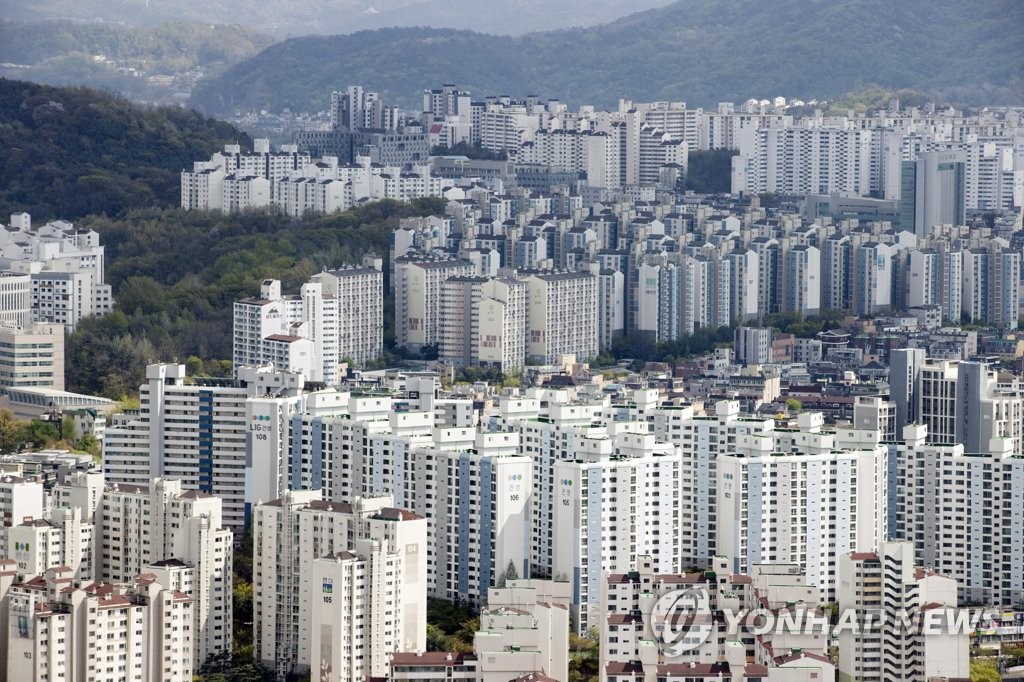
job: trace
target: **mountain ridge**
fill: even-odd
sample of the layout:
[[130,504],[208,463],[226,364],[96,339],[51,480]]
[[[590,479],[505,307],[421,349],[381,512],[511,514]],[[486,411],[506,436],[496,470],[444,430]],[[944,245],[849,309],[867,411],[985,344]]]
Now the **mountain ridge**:
[[515,35],[557,26],[592,25],[608,21],[637,9],[665,5],[669,0],[576,0],[489,0],[485,4],[474,0],[303,0],[299,2],[252,3],[247,0],[178,0],[172,2],[140,0],[33,0],[29,3],[19,0],[0,0],[0,16],[23,21],[70,19],[82,22],[124,23],[139,26],[151,26],[167,22],[190,21],[219,24],[236,24],[242,18],[249,26],[282,38],[294,36],[298,33],[333,34],[394,26],[418,26],[445,27]]
[[1015,27],[1024,26],[1024,3],[996,0],[981,7],[965,7],[951,0],[906,0],[895,5],[884,0],[781,0],[770,4],[753,0],[679,0],[665,7],[646,10],[597,27],[554,30],[511,38],[450,29],[401,28],[285,40],[230,68],[221,78],[200,83],[190,103],[214,115],[254,109],[314,111],[326,109],[330,90],[357,82],[380,92],[388,101],[415,107],[421,90],[451,81],[477,95],[500,94],[553,96],[574,105],[584,103],[610,107],[621,97],[645,100],[685,100],[693,106],[771,96],[828,98],[870,85],[927,90],[957,102],[996,104],[1021,100],[1024,42],[1015,37]]

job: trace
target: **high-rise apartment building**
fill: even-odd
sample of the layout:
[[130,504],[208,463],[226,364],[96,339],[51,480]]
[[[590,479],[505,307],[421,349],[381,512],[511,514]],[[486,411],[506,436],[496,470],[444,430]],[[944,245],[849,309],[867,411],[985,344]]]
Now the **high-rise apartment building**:
[[65,326],[56,324],[29,324],[22,327],[0,325],[0,391],[12,388],[34,387],[64,391],[64,346]]
[[903,430],[902,442],[898,444],[898,473],[896,485],[895,538],[913,542],[916,565],[939,572],[957,582],[960,603],[1011,606],[1024,601],[1024,527],[1020,520],[1024,510],[1024,457],[1014,453],[1012,438],[993,438],[982,452],[973,452],[961,444],[929,444],[925,425],[911,425]]
[[739,436],[734,449],[719,457],[717,465],[717,552],[732,559],[734,571],[747,571],[754,563],[797,563],[805,573],[809,583],[819,586],[823,600],[834,601],[839,590],[838,563],[840,554],[851,551],[870,551],[882,541],[887,517],[887,447],[878,444],[878,432],[841,430],[833,434],[811,429],[794,433],[789,444],[785,433]]
[[282,295],[280,281],[264,280],[259,297],[243,299],[234,303],[234,368],[258,366],[273,362],[277,370],[301,372],[312,381],[335,383],[339,378],[339,366],[343,360],[362,365],[378,358],[383,349],[383,282],[381,259],[367,258],[364,266],[318,273],[302,286],[299,295]]
[[574,354],[580,360],[592,358],[598,354],[598,331],[597,316],[598,306],[597,277],[589,273],[572,273],[568,272],[548,273],[541,272],[527,276],[527,328],[526,353],[528,358],[546,364],[555,364],[560,355]]
[[94,680],[98,682],[150,681],[189,682],[195,670],[191,624],[194,601],[181,592],[160,586],[149,573],[135,578],[126,585],[95,583],[79,586],[65,568],[51,568],[43,574],[18,580],[16,571],[4,570],[0,577],[0,609],[6,618],[0,640],[6,665],[3,674],[5,679],[60,680]]
[[667,445],[657,448],[652,435],[624,434],[619,439],[649,440],[648,452],[638,457],[619,453],[589,458],[582,452],[576,461],[561,461],[554,464],[555,490],[553,505],[552,571],[555,577],[569,580],[572,584],[572,616],[577,631],[581,633],[600,622],[601,571],[628,571],[640,555],[651,555],[659,572],[674,572],[680,569],[680,530],[683,519],[679,495],[681,480],[681,463],[677,449]]
[[841,628],[839,635],[839,680],[846,682],[926,682],[937,679],[967,679],[969,675],[969,637],[967,631],[949,632],[944,626],[955,618],[957,601],[957,585],[955,580],[915,566],[913,544],[884,541],[876,551],[843,553],[839,563],[841,588],[838,594],[839,613],[856,614],[858,627]]
[[396,343],[418,354],[423,347],[441,343],[441,293],[443,283],[451,277],[475,275],[473,263],[461,260],[418,260],[405,257],[396,260],[394,274]]
[[315,670],[318,677],[328,668],[326,679],[353,681],[386,674],[386,652],[400,650],[421,650],[425,649],[427,577],[427,521],[420,515],[392,507],[392,497],[358,498],[349,503],[324,501],[319,490],[286,492],[281,498],[256,506],[254,517],[254,657],[280,675]]
[[7,271],[0,274],[0,313],[4,321],[23,327],[32,322],[63,324],[71,332],[84,316],[107,314],[113,307],[112,287],[105,283],[105,252],[95,231],[76,230],[72,224],[62,220],[54,221],[40,227],[33,227],[28,213],[12,214],[10,228],[0,233],[0,270]]
[[441,334],[439,358],[455,367],[476,366],[495,367],[502,371],[516,371],[524,366],[526,341],[526,283],[510,277],[491,278],[481,277],[453,277],[443,282],[441,290]]
[[154,477],[172,477],[181,481],[184,488],[219,496],[223,501],[224,524],[237,531],[243,530],[251,503],[251,492],[255,474],[247,444],[257,425],[247,418],[247,399],[272,392],[277,395],[297,395],[302,389],[300,376],[261,368],[242,368],[237,379],[200,379],[186,383],[184,365],[147,366],[147,382],[140,387],[140,410],[116,415],[104,438],[103,448],[105,473],[109,482],[147,486]]

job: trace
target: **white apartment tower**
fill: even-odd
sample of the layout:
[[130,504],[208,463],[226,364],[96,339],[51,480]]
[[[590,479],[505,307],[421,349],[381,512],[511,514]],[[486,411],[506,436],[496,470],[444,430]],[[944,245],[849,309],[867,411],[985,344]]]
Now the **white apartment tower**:
[[[332,384],[339,380],[339,366],[343,358],[360,366],[376,359],[383,350],[383,287],[382,260],[369,257],[363,261],[369,265],[318,273],[302,286],[298,295],[282,295],[279,280],[264,280],[259,297],[236,301],[234,305],[234,368],[258,366],[273,362],[279,370],[302,373],[310,380]],[[284,355],[285,365],[276,351],[283,346],[296,349]]]
[[[867,551],[879,545],[886,527],[887,447],[878,444],[878,432],[842,430],[833,434],[810,430],[794,433],[789,444],[779,437],[784,434],[739,436],[735,449],[719,458],[717,498],[717,551],[733,560],[733,570],[744,571],[756,563],[793,563],[802,567],[809,583],[819,586],[823,600],[834,601],[838,591],[838,561],[841,554],[852,551]],[[821,420],[820,413],[807,416]]]
[[266,369],[242,368],[237,379],[200,379],[186,384],[184,365],[157,365],[147,366],[147,382],[140,387],[141,409],[117,416],[106,432],[104,440],[104,469],[109,482],[147,486],[154,477],[172,477],[181,481],[184,488],[216,495],[222,499],[225,525],[237,531],[244,528],[248,506],[253,502],[250,493],[255,474],[247,445],[253,426],[247,418],[247,399],[272,392],[276,395],[295,395],[302,390],[301,376]]
[[396,343],[418,354],[424,346],[440,343],[442,330],[441,301],[442,284],[451,277],[474,275],[474,265],[468,261],[456,260],[417,261],[404,257],[396,260],[394,274]]
[[455,367],[476,366],[491,366],[503,371],[515,371],[523,367],[525,360],[526,332],[526,283],[512,278],[452,277],[443,283],[441,293],[441,336],[439,354],[441,360]]
[[928,444],[926,430],[921,424],[904,428],[898,459],[896,537],[913,543],[916,565],[939,572],[957,582],[960,603],[987,604],[1009,607],[1024,601],[1024,527],[1020,521],[1024,514],[1024,457],[1014,453],[1012,439],[993,438],[983,453],[970,452],[961,444]]
[[11,226],[0,233],[0,271],[0,293],[4,320],[23,327],[32,322],[63,324],[71,332],[83,317],[109,313],[113,305],[111,286],[105,283],[105,254],[96,231],[76,230],[72,224],[62,220],[54,221],[40,227],[32,227],[30,215],[24,213],[11,215]]
[[[957,584],[953,579],[915,567],[914,551],[912,543],[883,542],[876,551],[844,553],[839,561],[841,589],[839,593],[839,613],[856,613],[863,624],[871,616],[882,610],[887,617],[884,624],[874,627],[842,628],[839,637],[839,680],[846,682],[926,682],[937,679],[967,679],[969,675],[969,637],[967,632],[948,632],[943,624],[956,618]],[[924,618],[920,626],[903,627],[903,615]],[[924,617],[927,612],[936,612],[929,617]],[[928,631],[923,628],[933,623]]]
[[786,258],[786,296],[785,311],[798,313],[803,316],[814,316],[820,312],[821,278],[820,252],[815,246],[797,245],[789,249]]
[[[193,601],[191,632],[195,666],[199,666],[211,655],[230,650],[232,643],[232,532],[223,526],[221,499],[197,491],[184,489],[180,481],[157,478],[148,486],[110,484],[103,489],[98,505],[90,515],[88,506],[62,507],[93,496],[95,485],[89,474],[76,474],[66,483],[55,487],[55,503],[66,510],[79,509],[85,518],[93,518],[93,574],[97,580],[112,583],[128,583],[141,574],[156,571],[158,565],[171,559],[179,561],[188,574],[188,588],[184,589],[184,582],[166,587],[185,590]],[[73,536],[66,533],[65,542],[73,541]]]
[[588,273],[566,273],[542,273],[531,275],[527,278],[528,302],[526,353],[527,357],[546,364],[555,364],[559,355],[574,354],[580,360],[595,357],[598,353],[597,311],[598,307],[597,277]]
[[425,609],[425,581],[419,572],[406,570],[410,552],[414,555],[423,549],[416,545],[396,545],[387,539],[357,539],[352,549],[313,559],[309,568],[315,577],[305,583],[305,600],[310,606],[311,623],[309,668],[324,682],[359,682],[368,678],[387,675],[388,653],[416,646],[424,635],[416,630],[421,624],[416,609]]
[[637,457],[617,456],[599,458],[594,461],[564,461],[555,463],[554,536],[552,540],[553,574],[556,579],[568,579],[572,584],[572,616],[577,631],[581,633],[600,622],[601,571],[629,571],[639,555],[655,556],[657,571],[666,573],[680,571],[680,531],[683,517],[679,497],[681,466],[678,450],[668,445],[660,451]]
[[[339,361],[345,358],[351,359],[357,366],[363,366],[379,357],[383,351],[383,284],[382,261],[378,259],[364,259],[373,266],[346,268],[320,273],[312,277],[310,281],[322,283],[324,298],[334,297],[337,303],[337,338],[335,349]],[[325,334],[325,368],[328,361],[327,354],[331,349]]]
[[422,516],[392,507],[392,497],[357,498],[351,503],[323,501],[319,490],[289,491],[280,498],[257,506],[254,515],[254,657],[279,675],[331,668],[329,680],[357,680],[382,675],[387,650],[421,650],[425,648],[427,576],[427,522]]
[[16,582],[16,573],[0,565],[0,609],[5,619],[0,640],[6,661],[3,679],[60,681],[89,680],[100,682],[147,682],[154,680],[169,682],[191,682],[194,668],[192,653],[193,643],[189,624],[192,620],[193,600],[183,593],[165,588],[154,581],[152,574],[143,575],[122,586],[98,583],[78,587],[66,567],[53,568],[40,575]]

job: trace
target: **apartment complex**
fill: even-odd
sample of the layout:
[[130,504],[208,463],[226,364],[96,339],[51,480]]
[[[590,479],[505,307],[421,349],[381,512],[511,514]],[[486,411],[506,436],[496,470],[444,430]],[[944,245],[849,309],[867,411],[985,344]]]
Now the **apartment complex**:
[[366,266],[323,272],[313,276],[295,295],[282,294],[279,280],[264,280],[259,296],[235,301],[233,331],[234,340],[233,361],[234,369],[272,364],[279,370],[300,373],[311,381],[335,383],[339,380],[340,365],[344,361],[361,366],[378,358],[383,350],[383,279],[380,259],[368,258]]
[[62,324],[72,333],[82,318],[93,315],[104,315],[113,309],[112,287],[105,283],[105,252],[96,231],[77,230],[71,223],[61,220],[53,221],[41,226],[33,226],[30,215],[25,212],[11,215],[10,226],[0,234],[0,293],[0,315],[5,322],[23,328],[31,322]]
[[387,671],[387,651],[425,649],[427,576],[427,519],[406,510],[394,508],[391,497],[357,498],[350,503],[325,502],[319,490],[287,492],[282,498],[256,506],[254,517],[254,657],[280,675],[316,670],[328,680],[355,682],[368,676],[383,677]]
[[179,591],[168,589],[156,583],[152,574],[142,575],[125,586],[97,583],[80,586],[74,583],[66,568],[51,568],[44,573],[21,580],[8,564],[0,575],[0,606],[6,618],[3,636],[6,679],[65,680],[86,679],[106,682],[164,680],[171,682],[190,682],[194,669],[191,628],[193,600]]

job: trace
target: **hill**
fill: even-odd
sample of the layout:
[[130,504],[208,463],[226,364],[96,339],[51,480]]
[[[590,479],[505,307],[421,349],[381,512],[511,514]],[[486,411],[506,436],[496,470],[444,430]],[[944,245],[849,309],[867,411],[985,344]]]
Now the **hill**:
[[117,215],[128,209],[148,207],[174,207],[180,205],[180,171],[235,140],[250,145],[249,137],[225,123],[207,118],[194,111],[168,107],[157,108],[138,105],[117,97],[84,88],[60,88],[0,78],[0,149],[4,150],[0,173],[0,221],[13,212],[27,211],[40,221],[60,217],[73,220],[89,214]]
[[186,97],[196,81],[205,76],[216,75],[230,66],[256,54],[274,42],[271,37],[237,26],[216,26],[208,24],[174,23],[148,28],[64,21],[33,23],[0,21],[0,75],[54,85],[80,85],[99,88],[144,101],[172,101],[183,93]]
[[0,0],[0,16],[21,21],[70,19],[78,21],[154,25],[171,21],[187,21],[222,24],[242,23],[280,37],[308,34],[336,34],[383,27],[404,26],[446,27],[512,35],[558,27],[591,25],[606,22],[634,11],[665,5],[669,0],[565,0],[381,0],[279,0],[270,4],[244,0],[130,0]]
[[959,102],[993,104],[1019,101],[1024,87],[1024,41],[1019,40],[1019,28],[1024,25],[1024,2],[1001,0],[972,5],[950,0],[776,0],[679,0],[669,6],[641,12],[601,26],[536,33],[514,38],[463,31],[415,28],[368,31],[345,36],[295,38],[277,44],[197,87],[191,103],[215,115],[255,109],[310,111],[325,110],[331,89],[357,82],[401,105],[418,108],[417,92],[450,81],[479,95],[501,94],[554,96],[572,104],[613,105],[620,96],[644,100],[682,99],[693,105],[712,106],[719,101],[775,96],[824,99],[874,84],[889,89],[913,88]]

